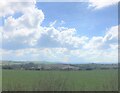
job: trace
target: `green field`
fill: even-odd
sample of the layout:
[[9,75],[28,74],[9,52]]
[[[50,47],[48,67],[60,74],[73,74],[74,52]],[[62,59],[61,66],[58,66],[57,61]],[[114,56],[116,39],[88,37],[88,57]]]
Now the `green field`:
[[61,91],[104,91],[113,91],[118,90],[118,74],[117,70],[100,70],[82,71],[34,71],[16,70],[3,70],[3,82],[2,87],[3,91],[39,91],[56,91],[54,90]]
[[0,93],[2,90],[2,71],[0,67]]

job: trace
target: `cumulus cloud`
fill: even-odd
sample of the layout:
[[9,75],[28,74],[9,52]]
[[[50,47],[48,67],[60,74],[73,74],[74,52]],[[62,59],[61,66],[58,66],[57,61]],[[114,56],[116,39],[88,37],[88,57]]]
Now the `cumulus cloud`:
[[[46,27],[41,27],[40,24],[42,22],[44,18],[43,16],[42,18],[43,13],[39,12],[40,13],[39,15],[40,19],[33,15],[29,14],[30,15],[37,20],[34,25],[34,26],[30,24],[29,19],[26,20],[27,15],[26,17],[22,17],[25,15],[22,16],[17,19],[15,19],[11,16],[9,17],[5,20],[5,24],[3,28],[3,48],[13,48],[15,46],[16,49],[18,47],[18,50],[20,47],[22,48],[34,46],[39,47],[61,47],[76,48],[80,47],[81,45],[85,43],[86,40],[88,40],[88,37],[84,36],[80,37],[76,36],[76,29],[72,28],[68,28],[59,30],[53,27],[54,26]],[[14,45],[16,44],[20,46],[19,47],[18,46]],[[10,46],[10,44],[12,44],[11,47]],[[39,24],[38,26],[35,25]],[[32,22],[34,22],[33,20]]]
[[102,50],[110,48],[114,46],[116,47],[118,44],[118,26],[114,26],[112,27],[107,30],[105,35],[104,36],[100,36],[92,37],[89,41],[84,47],[86,49],[104,49]]
[[67,28],[63,30],[60,31],[56,29],[53,27],[45,27],[43,33],[41,33],[41,36],[38,41],[38,46],[41,47],[63,47],[67,48],[65,47],[70,48],[78,48],[84,44],[88,39],[88,37],[84,36],[81,37],[77,36],[76,35],[76,29],[72,28],[68,28],[67,30]]
[[[42,31],[44,31],[43,32],[39,34],[41,35],[35,34],[38,35],[39,39],[36,39],[38,46],[37,48],[28,48],[28,45],[25,49],[23,48],[19,48],[17,45],[17,50],[10,50],[4,49],[3,54],[6,55],[2,58],[10,57],[9,59],[13,58],[16,59],[24,60],[28,58],[26,57],[30,57],[33,58],[28,60],[37,60],[35,61],[44,60],[50,61],[71,62],[78,62],[76,61],[81,60],[84,62],[99,62],[97,63],[104,62],[117,62],[117,50],[118,46],[117,41],[117,27],[119,26],[114,26],[109,29],[108,30],[104,36],[94,37],[90,39],[90,38],[84,36],[80,37],[75,36],[75,29],[68,29],[61,31],[59,31],[53,27],[44,27]],[[75,47],[77,49],[69,48],[71,47]],[[19,41],[20,38],[22,40],[20,37],[15,43]],[[34,40],[33,37],[30,39]],[[10,46],[10,42],[8,45]],[[13,55],[12,57],[9,55]],[[18,35],[20,35],[19,33]]]
[[[14,11],[14,13],[18,12],[22,12],[22,16],[18,17],[20,18],[14,19],[12,15],[8,16],[5,20],[4,25],[2,28],[3,40],[4,41],[3,44],[3,48],[7,48],[5,47],[12,48],[12,47],[15,48],[19,47],[17,48],[23,47],[21,48],[28,47],[30,44],[31,46],[36,44],[37,40],[40,36],[41,31],[42,31],[40,26],[42,22],[44,19],[44,15],[42,11],[43,10],[40,10],[35,7],[35,3],[33,2],[24,2],[22,3],[16,2],[17,3],[16,5],[15,2],[13,2],[7,2],[8,5],[6,5],[10,7],[14,6],[11,4],[15,4],[15,5],[14,8],[19,10],[15,10],[12,8],[10,9]],[[8,14],[10,14],[9,11]],[[3,15],[6,16],[6,14]]]
[[113,5],[117,4],[119,1],[120,0],[91,0],[87,1],[89,2],[89,7],[94,7],[95,9],[99,9]]
[[[76,30],[77,29],[72,28],[68,28],[59,30],[55,28],[54,27],[57,21],[52,22],[49,27],[42,27],[41,24],[42,23],[44,19],[44,15],[42,11],[43,10],[38,9],[33,5],[36,3],[32,2],[28,2],[28,7],[23,6],[27,4],[24,1],[22,4],[17,2],[16,7],[15,9],[19,9],[15,11],[14,8],[10,8],[15,12],[22,12],[22,16],[16,19],[11,15],[6,18],[4,24],[2,33],[3,35],[3,48],[11,49],[12,48],[17,49],[21,48],[25,48],[34,46],[39,47],[61,47],[77,48],[81,46],[81,45],[85,43],[85,40],[87,40],[87,37],[84,36],[82,37],[75,36]],[[11,5],[12,2],[10,2],[10,4],[8,2],[8,6],[11,7],[14,5]],[[20,9],[18,8],[22,7],[24,9]],[[63,23],[63,19],[61,22]],[[9,11],[8,13],[10,14]],[[4,16],[6,15],[5,13]],[[24,2],[25,4],[23,4]]]
[[[21,3],[15,2],[10,2],[6,3],[1,6],[0,7],[5,8],[0,10],[0,14],[1,16],[5,16],[6,18],[4,22],[4,26],[0,27],[0,31],[2,34],[2,49],[0,49],[0,53],[1,52],[4,59],[15,60],[45,60],[52,61],[73,62],[81,60],[84,62],[117,62],[117,54],[118,42],[117,44],[118,36],[118,26],[114,26],[108,29],[107,30],[106,34],[103,36],[95,36],[91,38],[90,38],[86,36],[79,36],[75,33],[78,31],[74,28],[59,27],[57,28],[54,27],[57,21],[52,22],[48,27],[44,27],[41,25],[44,20],[45,16],[42,10],[39,9],[35,7],[35,3],[37,3],[33,0],[30,0],[33,2],[26,2]],[[22,13],[21,17],[15,18],[13,16],[13,15],[18,12]],[[62,19],[61,24],[61,25],[65,23]],[[4,11],[8,8],[8,12]]]
[[35,7],[36,0],[20,0],[22,1],[16,0],[8,0],[10,1],[6,0],[1,0],[0,3],[1,4],[0,7],[0,18],[2,16],[11,15],[15,13],[16,12],[25,12],[26,10],[26,13],[28,9],[29,10],[31,8]]
[[117,43],[118,39],[118,26],[114,26],[109,29],[108,30],[104,38],[104,42],[115,43]]

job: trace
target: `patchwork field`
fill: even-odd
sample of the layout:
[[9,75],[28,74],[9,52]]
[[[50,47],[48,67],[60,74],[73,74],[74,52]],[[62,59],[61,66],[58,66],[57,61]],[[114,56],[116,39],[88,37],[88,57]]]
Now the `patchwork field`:
[[100,70],[82,71],[33,71],[27,70],[29,71],[23,70],[3,70],[3,78],[2,87],[3,91],[39,91],[75,91],[109,91],[113,91],[118,90],[118,74],[117,70]]

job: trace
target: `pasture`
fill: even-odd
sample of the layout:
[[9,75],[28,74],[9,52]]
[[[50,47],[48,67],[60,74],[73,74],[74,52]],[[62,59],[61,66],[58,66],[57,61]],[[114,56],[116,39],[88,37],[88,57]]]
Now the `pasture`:
[[5,91],[114,91],[118,90],[118,71],[116,70],[112,70],[113,69],[109,70],[98,70],[84,71],[86,70],[78,71],[41,71],[23,70],[3,70],[2,75],[2,90]]

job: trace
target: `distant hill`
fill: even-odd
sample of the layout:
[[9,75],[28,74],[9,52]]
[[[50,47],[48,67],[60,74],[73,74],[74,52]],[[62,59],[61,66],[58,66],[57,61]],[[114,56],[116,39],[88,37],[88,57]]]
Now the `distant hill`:
[[63,63],[51,62],[39,61],[41,62],[37,61],[3,61],[2,64],[2,68],[5,69],[17,69],[32,70],[87,70],[102,69],[116,69],[118,68],[118,64],[99,64],[95,63],[81,64],[67,64]]

